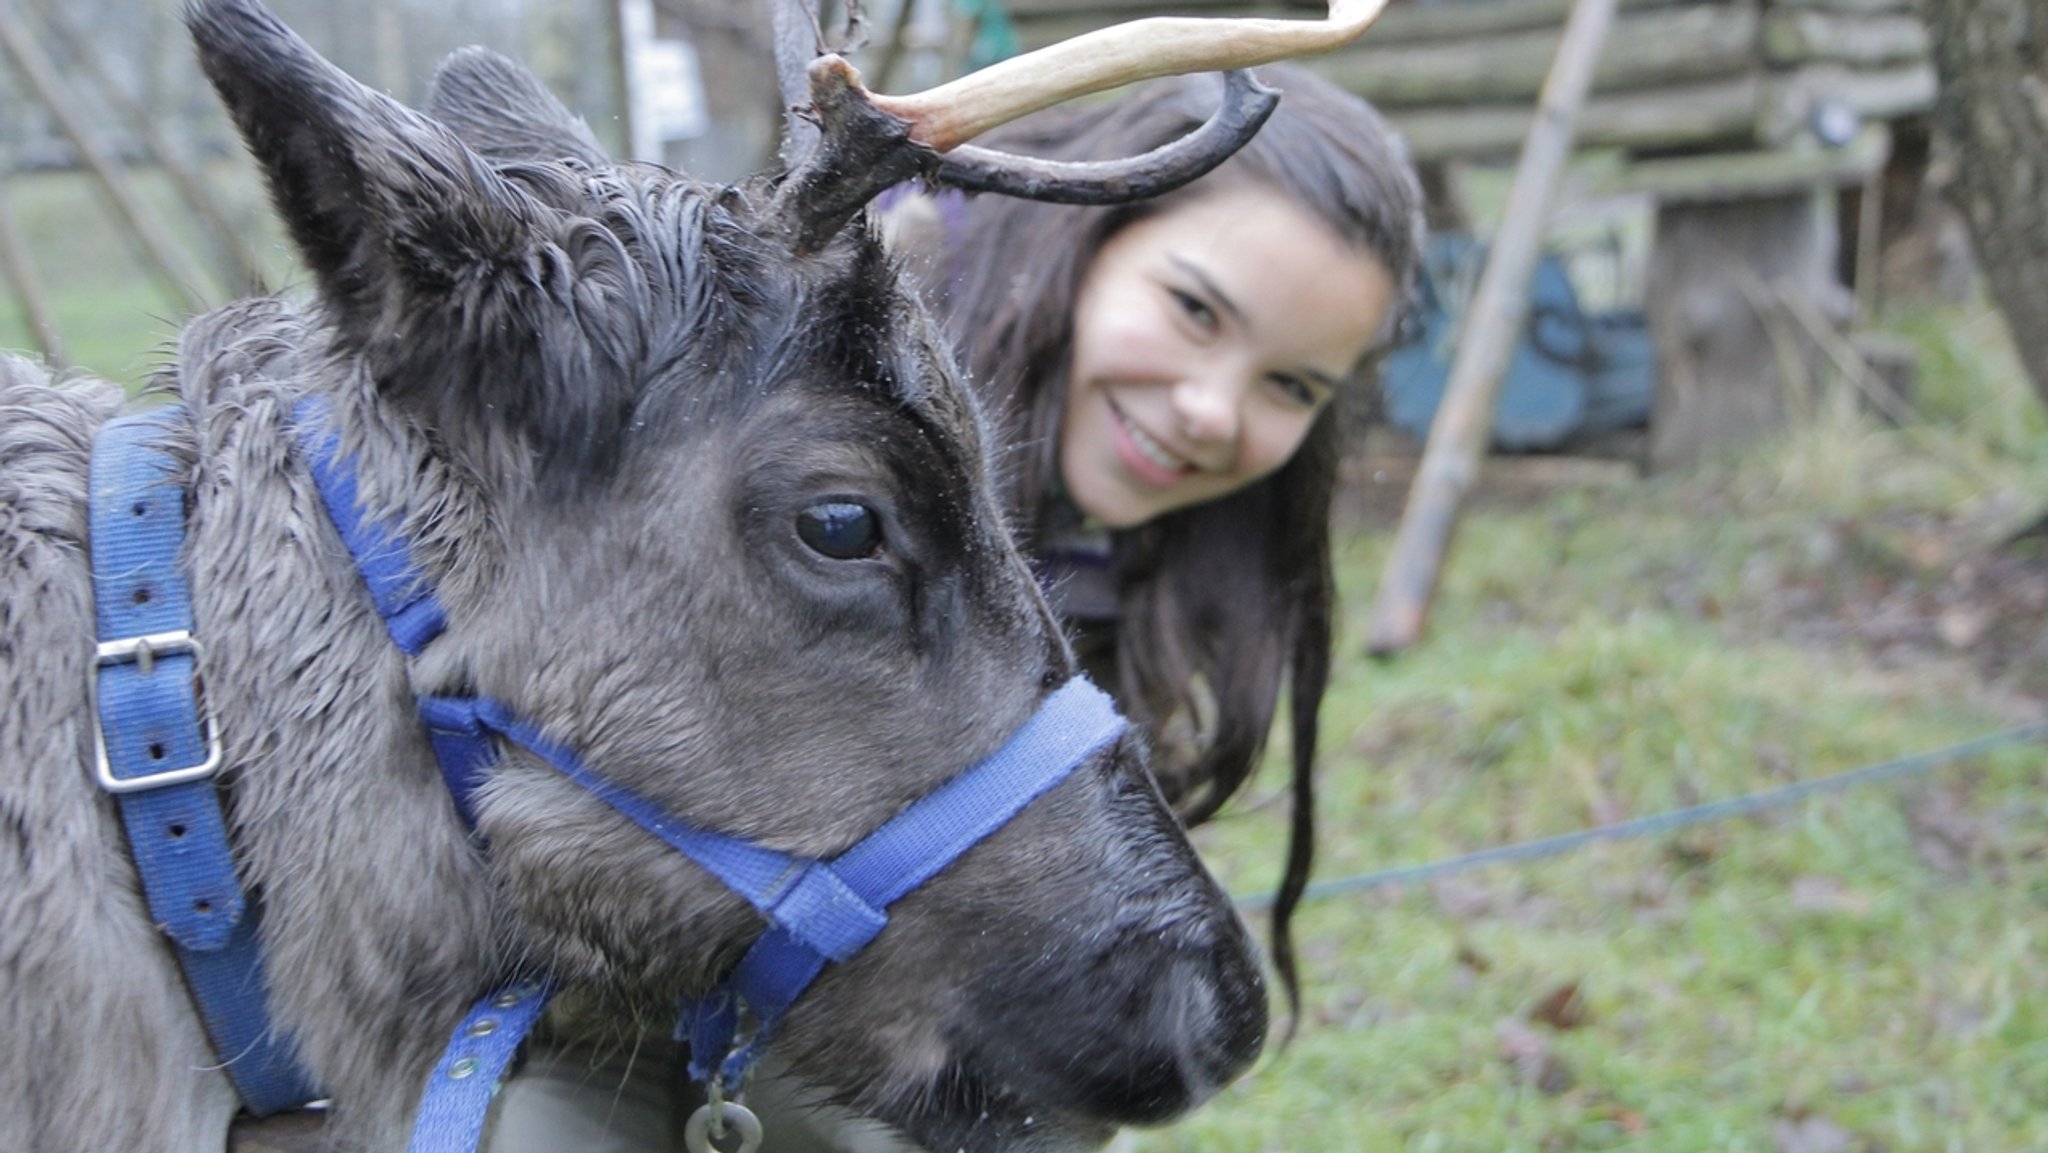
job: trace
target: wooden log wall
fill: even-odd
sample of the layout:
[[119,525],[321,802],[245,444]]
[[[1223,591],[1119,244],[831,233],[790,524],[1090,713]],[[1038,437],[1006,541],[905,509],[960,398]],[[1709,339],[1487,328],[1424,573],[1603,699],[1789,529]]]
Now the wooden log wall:
[[[1927,35],[1909,0],[1625,0],[1601,57],[1577,136],[1584,147],[1617,147],[1643,153],[1800,148],[1812,140],[1816,110],[1828,104],[1864,120],[1888,120],[1925,113],[1933,106],[1934,80]],[[1420,160],[1509,160],[1526,134],[1536,95],[1560,37],[1569,0],[1395,0],[1379,23],[1354,45],[1309,62],[1317,71],[1370,99],[1403,129]],[[1008,11],[1025,49],[1056,41],[1088,29],[1147,15],[1263,15],[1299,18],[1316,16],[1323,4],[1268,0],[1008,0]]]
[[[1646,193],[1656,206],[1654,250],[1643,305],[1658,349],[1658,388],[1643,462],[1655,469],[1683,467],[1782,427],[1786,399],[1811,379],[1812,348],[1783,321],[1790,308],[1839,324],[1854,312],[1840,273],[1838,189],[1865,186],[1887,164],[1895,121],[1923,118],[1933,107],[1936,85],[1929,37],[1910,0],[1622,0],[1575,126],[1579,149],[1620,149],[1625,164],[1601,167],[1598,193]],[[1461,161],[1510,162],[1529,133],[1540,87],[1556,53],[1573,0],[1394,0],[1380,21],[1353,45],[1308,62],[1311,68],[1371,100],[1402,130],[1427,177]],[[1261,15],[1312,19],[1325,8],[1318,0],[1006,0],[1019,40],[1028,48],[1143,15]]]

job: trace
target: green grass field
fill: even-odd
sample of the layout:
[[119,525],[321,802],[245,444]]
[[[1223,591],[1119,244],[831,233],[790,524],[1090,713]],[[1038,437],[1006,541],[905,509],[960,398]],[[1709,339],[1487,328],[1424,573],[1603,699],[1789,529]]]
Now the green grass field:
[[[1143,1150],[1472,1151],[1654,1150],[1660,1153],[2048,1150],[2048,754],[2033,744],[1889,785],[1869,786],[1739,820],[1312,903],[1298,917],[1309,1001],[1299,1037],[1200,1115],[1138,1143]],[[2048,693],[2048,560],[2021,547],[1988,550],[1999,529],[2048,503],[2048,422],[2009,359],[1995,316],[1978,307],[1901,319],[1923,351],[1921,425],[1884,430],[1835,406],[1779,443],[1684,477],[1494,501],[1463,524],[1424,644],[1383,664],[1363,656],[1363,619],[1391,532],[1381,523],[1348,532],[1338,562],[1347,605],[1339,674],[1325,711],[1319,878],[1348,877],[1816,778],[2041,718]],[[1197,837],[1234,892],[1270,888],[1282,840],[1282,766],[1274,763],[1244,806]]]
[[[0,191],[29,247],[34,275],[42,283],[70,365],[130,386],[140,385],[162,362],[188,311],[176,291],[157,273],[141,246],[132,240],[100,186],[75,172],[14,175],[0,182]],[[267,263],[271,285],[289,284],[295,266],[257,186],[253,167],[238,158],[211,166],[206,173],[225,211],[244,229],[247,242]],[[153,170],[136,170],[139,193],[171,236],[205,266],[204,232],[195,215],[174,195],[172,183]],[[35,349],[26,315],[11,285],[0,279],[0,349]],[[221,272],[215,269],[211,303],[224,303],[228,297]]]
[[[1908,780],[1652,839],[1603,844],[1540,862],[1475,869],[1420,886],[1318,900],[1299,915],[1308,1007],[1297,1039],[1190,1121],[1137,1139],[1142,1150],[1471,1153],[1628,1149],[1673,1153],[2023,1153],[2048,1144],[2048,755],[2033,745]],[[1982,307],[1932,309],[1890,321],[1921,349],[1920,424],[1886,430],[1834,403],[1778,443],[1683,477],[1483,498],[1463,525],[1423,645],[1385,663],[1363,655],[1363,618],[1393,526],[1368,519],[1345,528],[1338,561],[1348,612],[1325,722],[1319,877],[1340,878],[1815,778],[2035,719],[2048,692],[2047,606],[2028,599],[2048,560],[1988,543],[2048,500],[2048,421],[2016,372],[1996,318]],[[140,381],[174,332],[179,307],[141,269],[82,181],[40,176],[7,189],[32,238],[75,361],[114,379]],[[1272,885],[1285,825],[1277,761],[1236,809],[1200,833],[1202,847],[1233,891],[1262,893]],[[223,175],[286,277],[288,266],[242,175]],[[26,328],[0,306],[0,346],[25,347]]]

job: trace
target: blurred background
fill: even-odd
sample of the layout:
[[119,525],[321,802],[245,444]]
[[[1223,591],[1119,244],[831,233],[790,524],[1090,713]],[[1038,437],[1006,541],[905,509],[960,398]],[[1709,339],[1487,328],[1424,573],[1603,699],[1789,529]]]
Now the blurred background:
[[[1878,1153],[2048,1149],[2048,756],[2023,727],[2048,715],[2048,100],[2048,3],[1999,0],[1624,0],[1598,57],[1495,405],[1489,454],[1434,593],[1425,635],[1370,657],[1366,621],[1538,98],[1570,0],[1394,0],[1379,27],[1313,66],[1377,103],[1402,129],[1425,173],[1435,231],[1428,277],[1373,403],[1359,405],[1339,513],[1340,665],[1324,719],[1319,888],[1298,921],[1308,978],[1304,1021],[1293,1043],[1187,1123],[1130,1139],[1142,1149]],[[182,320],[238,295],[300,285],[252,170],[191,61],[173,0],[6,0],[0,16],[0,344],[136,386],[167,359]],[[355,76],[415,104],[447,50],[483,42],[532,66],[614,151],[726,181],[770,166],[780,122],[763,7],[726,0],[272,0],[284,19]],[[902,92],[1111,21],[1161,13],[1314,17],[1311,6],[1199,0],[875,0],[825,17],[876,90]],[[1278,764],[1199,840],[1219,873],[1254,906],[1279,874],[1285,769]],[[1648,819],[1641,833],[1518,861],[1431,868],[1462,854]],[[1771,792],[1982,737],[1998,747],[1968,758],[1896,766],[1876,782],[1794,797]],[[1737,815],[1657,825],[1658,814],[1761,796]]]

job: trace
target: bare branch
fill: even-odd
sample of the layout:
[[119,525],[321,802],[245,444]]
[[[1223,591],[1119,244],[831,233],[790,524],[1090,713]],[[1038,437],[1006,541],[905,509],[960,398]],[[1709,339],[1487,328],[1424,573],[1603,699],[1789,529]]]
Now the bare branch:
[[785,131],[781,154],[784,165],[794,166],[817,147],[819,129],[817,123],[806,115],[814,98],[809,68],[823,54],[822,39],[814,0],[773,0],[771,7],[772,30],[778,86],[784,105]]

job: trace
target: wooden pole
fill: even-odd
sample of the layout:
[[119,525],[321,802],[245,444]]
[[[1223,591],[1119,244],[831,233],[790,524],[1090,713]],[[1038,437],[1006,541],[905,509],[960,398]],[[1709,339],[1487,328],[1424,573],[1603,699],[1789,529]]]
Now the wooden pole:
[[883,92],[894,91],[896,74],[907,53],[906,39],[910,32],[918,0],[899,0],[873,81],[869,84],[870,90]]
[[19,74],[47,108],[61,130],[99,180],[126,226],[187,309],[195,313],[206,311],[214,296],[206,276],[170,238],[161,222],[133,186],[124,167],[96,139],[77,113],[77,103],[70,98],[52,65],[20,23],[11,5],[0,4],[0,49],[13,62]]
[[45,290],[37,274],[7,198],[5,177],[0,175],[0,269],[19,301],[33,339],[49,365],[60,368],[69,363]]
[[1527,316],[1529,284],[1538,258],[1549,208],[1572,146],[1574,126],[1618,0],[1575,0],[1512,180],[1505,209],[1466,316],[1466,323],[1378,591],[1368,628],[1368,648],[1374,655],[1388,655],[1411,646],[1419,637],[1465,495],[1475,483],[1489,443],[1501,380]]
[[41,10],[42,21],[56,36],[72,59],[83,68],[94,88],[121,117],[157,163],[172,180],[195,215],[204,223],[214,247],[218,269],[238,294],[260,292],[266,280],[261,261],[245,234],[246,228],[231,221],[204,177],[171,141],[147,108],[112,76],[100,51],[61,6]]

